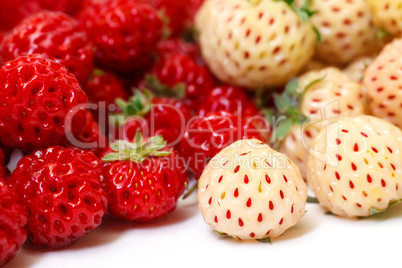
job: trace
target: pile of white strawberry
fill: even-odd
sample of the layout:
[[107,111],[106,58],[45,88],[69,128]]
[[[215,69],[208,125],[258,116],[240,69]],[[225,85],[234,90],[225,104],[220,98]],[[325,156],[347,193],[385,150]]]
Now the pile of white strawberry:
[[390,206],[402,200],[402,88],[402,0],[328,0],[324,1],[226,0],[206,0],[196,16],[196,24],[199,35],[198,39],[204,59],[211,71],[222,81],[254,91],[264,88],[276,92],[285,87],[283,94],[274,93],[276,110],[273,125],[272,147],[257,140],[241,140],[224,149],[210,160],[198,183],[198,204],[205,221],[219,233],[240,239],[259,239],[266,240],[281,235],[284,231],[297,223],[304,214],[308,187],[312,190],[322,207],[334,214],[345,217],[366,217],[384,211]]

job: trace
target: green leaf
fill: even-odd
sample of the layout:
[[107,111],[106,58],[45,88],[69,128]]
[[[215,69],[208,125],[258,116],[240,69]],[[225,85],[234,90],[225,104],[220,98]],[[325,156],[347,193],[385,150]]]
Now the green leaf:
[[276,133],[277,138],[281,140],[287,135],[291,128],[293,124],[293,120],[291,118],[287,118],[284,120],[280,121],[277,126]]
[[396,201],[390,202],[388,207],[394,206],[395,205],[401,202],[402,200],[398,200]]
[[322,43],[322,38],[321,34],[317,28],[315,27],[313,27],[313,30],[315,34],[317,39],[317,43],[320,44]]
[[303,126],[305,124],[309,121],[309,118],[300,112],[299,112],[297,116],[294,117],[294,123],[300,126]]
[[292,6],[293,5],[295,0],[280,0],[286,3],[290,6]]
[[274,102],[276,107],[281,114],[285,113],[290,109],[292,108],[293,104],[289,97],[290,96],[284,95],[276,95],[274,99]]
[[264,116],[268,121],[270,125],[273,125],[276,115],[276,111],[273,109],[272,108],[270,109],[266,108],[268,109],[263,109],[262,112]]
[[377,39],[381,41],[385,38],[388,37],[392,36],[392,34],[391,34],[384,29],[382,28],[378,30],[377,33]]
[[271,239],[272,238],[266,237],[268,238],[258,239],[256,240],[259,242],[272,244]]
[[302,94],[303,94],[310,88],[314,85],[320,82],[326,78],[327,74],[324,74],[323,77],[319,78],[316,79],[312,81],[307,85],[305,87],[303,90]]
[[171,87],[167,85],[161,83],[157,77],[153,75],[146,75],[145,78],[145,83],[147,87],[148,88],[158,97],[174,97],[179,99],[183,99],[186,95],[186,85],[183,83],[178,83]]
[[172,149],[166,150],[165,147],[167,143],[162,136],[155,136],[145,140],[144,139],[138,130],[135,137],[133,142],[129,142],[124,140],[118,140],[110,144],[110,147],[113,152],[106,155],[102,158],[103,161],[108,162],[122,160],[128,160],[139,163],[143,161],[148,157],[163,157],[168,156],[172,153]]
[[106,154],[102,159],[103,162],[111,162],[119,160],[119,154],[117,153],[108,153],[110,154]]
[[298,79],[294,79],[290,80],[287,84],[285,88],[285,92],[293,96],[296,96],[298,93],[299,83]]
[[370,208],[370,216],[372,216],[379,213],[383,212],[385,210],[378,210],[374,208]]
[[116,105],[120,108],[122,112],[119,114],[115,114],[115,116],[122,116],[126,119],[130,117],[131,116],[143,116],[147,114],[148,114],[152,107],[152,101],[151,103],[152,95],[149,91],[145,90],[142,92],[139,90],[135,90],[133,97],[132,97],[127,101],[124,100],[119,98],[115,100]]
[[227,233],[216,231],[217,230],[212,230],[216,233],[219,234],[221,238],[229,238],[231,237],[226,234]]

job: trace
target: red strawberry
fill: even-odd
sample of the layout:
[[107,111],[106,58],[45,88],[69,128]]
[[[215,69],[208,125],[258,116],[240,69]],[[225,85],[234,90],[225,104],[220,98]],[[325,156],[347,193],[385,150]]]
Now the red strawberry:
[[11,1],[7,0],[0,0],[0,31],[8,31],[10,30],[23,20],[29,16],[41,10],[40,5],[36,1],[16,0]]
[[[0,70],[0,138],[3,145],[28,151],[53,145],[62,145],[68,143],[66,133],[70,132],[74,135],[78,134],[86,123],[86,118],[88,98],[80,87],[76,78],[65,69],[62,65],[35,55],[21,57],[6,63]],[[67,115],[73,115],[70,124],[65,123]],[[77,109],[77,105],[82,105],[81,109]],[[77,111],[73,114],[72,109]]]
[[96,48],[95,59],[102,67],[124,72],[128,72],[149,65],[151,61],[151,54],[155,51],[157,44],[162,37],[163,27],[163,22],[155,8],[148,4],[140,1],[126,0],[109,0],[97,3],[93,1],[82,9],[78,17],[87,31],[88,35],[93,42]]
[[103,133],[107,131],[105,130],[103,131],[99,125],[93,117],[92,113],[86,113],[86,124],[82,128],[75,138],[75,140],[70,140],[71,144],[77,147],[90,150],[96,154],[97,154],[108,145],[108,140]]
[[172,38],[170,39],[162,40],[162,41],[158,43],[157,50],[157,55],[162,58],[169,57],[173,55],[174,54],[181,54],[189,57],[195,61],[198,61],[201,56],[198,47],[195,43],[190,43],[186,42],[181,39],[177,38]]
[[181,1],[173,0],[147,0],[150,2],[159,10],[160,10],[167,19],[168,23],[167,24],[169,28],[171,36],[177,37],[183,35],[186,29],[192,25],[194,15],[196,11],[200,5],[200,1],[188,0]]
[[26,216],[26,212],[21,204],[17,203],[18,198],[17,194],[14,189],[5,184],[2,178],[0,178],[0,266],[1,266],[10,261],[14,257],[17,252],[19,248],[25,241],[27,237],[27,234],[24,228],[27,220]]
[[86,35],[76,20],[61,12],[43,11],[28,18],[15,27],[4,39],[0,48],[3,61],[9,61],[26,54],[38,54],[44,57],[55,61],[65,66],[71,72],[75,75],[80,82],[86,82],[88,75],[93,71],[93,48]]
[[161,58],[154,66],[152,73],[153,77],[149,76],[147,85],[154,91],[161,91],[160,88],[168,88],[173,89],[180,85],[185,86],[185,98],[191,102],[194,108],[205,99],[205,97],[212,89],[216,85],[216,81],[208,69],[208,68],[202,65],[198,64],[193,59],[188,56],[180,54],[174,54],[169,57]]
[[[103,102],[102,104],[106,110],[106,111],[110,110],[109,105],[114,104],[116,99],[119,98],[124,100],[128,99],[128,95],[124,87],[123,83],[114,73],[105,71],[99,69],[95,69],[88,81],[85,87],[85,91],[87,94],[91,103],[99,105]],[[99,109],[91,110],[97,122],[99,118]]]
[[114,216],[129,220],[133,220],[143,222],[147,222],[158,219],[175,209],[177,200],[184,191],[187,183],[187,172],[182,158],[173,150],[168,151],[164,148],[166,144],[161,136],[155,136],[143,141],[142,135],[138,133],[133,143],[122,141],[117,141],[112,144],[108,152],[103,157],[106,180],[106,187],[109,204],[109,212]]
[[248,123],[243,119],[231,113],[222,110],[217,112],[207,114],[205,117],[203,116],[195,118],[187,125],[184,136],[180,144],[180,152],[182,155],[188,162],[189,169],[195,174],[196,179],[198,179],[209,160],[226,147],[238,140],[255,138],[264,142],[264,139],[260,133],[252,124]]
[[55,11],[59,11],[72,15],[78,13],[86,0],[60,0],[56,1],[52,0],[38,0],[38,1],[43,9]]
[[30,240],[37,245],[44,245],[54,248],[66,247],[99,225],[107,208],[107,199],[103,188],[102,162],[91,152],[75,148],[65,148],[54,146],[43,150],[38,150],[33,154],[23,157],[19,162],[16,169],[8,180],[8,184],[16,189],[23,204],[29,212],[28,217],[27,228]]
[[[0,33],[0,45],[5,36],[5,33],[1,32]],[[1,51],[2,51],[0,46],[0,54],[1,56]],[[1,66],[1,62],[0,64]]]
[[209,113],[213,112],[222,111],[226,111],[232,113],[245,119],[256,128],[261,130],[261,134],[267,142],[270,137],[270,128],[269,124],[257,107],[255,103],[247,96],[244,89],[227,85],[215,87],[207,96],[206,99],[198,108],[198,115],[203,116]]
[[135,96],[130,99],[129,102],[125,102],[119,101],[118,103],[123,113],[116,116],[122,115],[126,120],[115,137],[130,141],[134,138],[137,132],[140,131],[145,138],[153,136],[160,135],[168,142],[168,147],[177,146],[184,134],[184,130],[187,123],[192,117],[190,110],[185,104],[174,98],[160,98],[152,97],[149,92],[141,93],[140,91],[136,91]]
[[6,163],[5,156],[2,149],[0,147],[0,178],[7,178],[10,174],[10,173],[7,167],[6,168]]

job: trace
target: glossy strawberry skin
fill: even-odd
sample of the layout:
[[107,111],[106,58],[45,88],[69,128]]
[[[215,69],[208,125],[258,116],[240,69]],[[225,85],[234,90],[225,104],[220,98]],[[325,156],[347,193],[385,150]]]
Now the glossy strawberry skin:
[[86,82],[88,75],[93,71],[93,48],[88,39],[86,34],[75,19],[61,12],[43,11],[28,18],[15,27],[12,32],[6,35],[1,45],[1,56],[3,61],[10,61],[22,55],[38,54],[61,64],[74,74],[78,80],[82,83]]
[[152,74],[159,80],[159,82],[172,88],[180,83],[184,84],[186,89],[185,98],[191,102],[194,108],[205,99],[205,97],[212,89],[216,85],[216,81],[208,69],[208,68],[196,62],[188,56],[180,54],[172,54],[171,56],[160,59],[154,66]]
[[20,199],[28,212],[28,221],[26,227],[31,241],[37,245],[43,245],[53,248],[60,248],[68,246],[100,224],[103,216],[106,212],[107,206],[107,200],[104,188],[102,162],[91,152],[71,147],[65,148],[55,146],[42,150],[38,150],[33,154],[25,156],[19,161],[16,169],[6,183],[16,189]]
[[38,0],[39,4],[40,4],[41,8],[48,10],[56,11],[60,11],[71,15],[78,13],[81,9],[83,5],[86,0],[60,0],[56,1],[52,0]]
[[250,139],[254,138],[259,140],[264,141],[264,137],[261,136],[260,131],[247,122],[243,119],[231,113],[223,111],[218,111],[194,119],[187,125],[184,136],[180,144],[180,153],[185,158],[188,163],[188,168],[194,173],[196,180],[200,177],[204,168],[211,158],[213,157],[223,149],[238,140],[245,139]]
[[0,178],[7,178],[10,174],[10,172],[6,166],[6,161],[5,156],[3,151],[4,150],[0,148]]
[[[119,110],[110,109],[109,105],[114,104],[116,99],[119,98],[124,100],[128,100],[128,94],[121,79],[111,72],[104,71],[97,69],[90,76],[88,81],[84,89],[89,98],[90,102],[94,104],[99,105],[103,102],[106,111],[113,111],[115,114]],[[99,119],[99,109],[94,110],[90,109],[96,121],[100,120]],[[102,116],[103,111],[100,111]]]
[[0,0],[0,31],[8,31],[10,30],[23,20],[33,14],[41,10],[41,6],[36,1],[16,0],[12,1],[6,0]]
[[184,134],[185,127],[188,121],[193,117],[189,107],[182,102],[173,98],[154,98],[152,100],[152,107],[150,112],[141,119],[136,118],[136,117],[128,119],[118,134],[121,139],[132,141],[137,131],[141,132],[145,138],[152,136],[161,135],[168,142],[168,146],[178,148],[180,141]]
[[17,193],[3,181],[3,178],[0,178],[0,266],[1,266],[10,261],[15,255],[20,247],[25,241],[27,237],[27,233],[24,227],[27,221],[27,216],[24,207],[17,201],[18,199]]
[[107,130],[103,130],[93,116],[92,113],[89,112],[85,114],[86,118],[86,122],[85,124],[75,138],[77,143],[70,141],[72,145],[83,149],[87,149],[98,155],[103,149],[107,147],[109,142],[107,138],[104,133]]
[[94,1],[85,6],[77,16],[79,20],[86,29],[89,37],[93,42],[96,48],[95,57],[96,62],[102,67],[126,73],[150,65],[152,61],[151,54],[155,51],[157,44],[162,37],[163,22],[155,8],[148,4],[141,1],[123,0],[109,0],[98,3]]
[[245,90],[241,88],[225,85],[214,87],[208,95],[205,100],[198,108],[198,114],[202,116],[208,113],[217,111],[222,110],[237,114],[241,112],[243,116],[249,117],[261,115],[258,109],[255,105],[249,98],[245,92]]
[[179,54],[184,55],[189,57],[195,61],[199,60],[201,56],[198,47],[195,43],[190,43],[186,42],[179,38],[172,38],[164,40],[163,40],[158,43],[157,49],[157,53],[158,57],[163,58],[167,58],[175,54]]
[[249,98],[244,89],[227,85],[216,86],[207,96],[206,100],[202,102],[198,108],[198,116],[204,116],[210,112],[226,111],[244,119],[254,127],[260,130],[261,136],[267,141],[269,140],[271,133],[271,128],[267,120],[263,116],[253,101]]
[[146,222],[156,220],[169,213],[175,209],[178,199],[184,191],[187,180],[187,172],[182,158],[174,151],[169,156],[164,157],[150,157],[140,164],[126,160],[124,161],[117,161],[104,164],[104,168],[106,180],[106,191],[108,196],[109,208],[109,213],[117,217],[133,221]]
[[[3,65],[0,71],[0,138],[3,145],[29,151],[53,145],[63,145],[68,144],[66,132],[71,131],[73,135],[78,134],[86,123],[86,106],[88,99],[86,95],[82,90],[76,78],[61,65],[53,61],[34,55],[20,57]],[[66,117],[70,110],[78,105],[82,105],[84,109],[77,111],[72,118],[71,125],[64,124]]]
[[185,30],[191,26],[195,12],[197,8],[198,2],[191,0],[184,0],[180,1],[174,0],[147,0],[150,2],[159,10],[161,11],[168,21],[167,25],[170,31],[170,35],[173,37],[177,37],[182,36]]

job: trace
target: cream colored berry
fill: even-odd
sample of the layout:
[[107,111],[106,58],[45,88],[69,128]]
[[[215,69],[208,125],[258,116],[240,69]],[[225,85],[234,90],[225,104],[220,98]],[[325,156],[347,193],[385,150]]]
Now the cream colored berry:
[[386,31],[391,34],[401,37],[402,35],[402,0],[366,0],[371,8],[373,19],[376,25],[380,28]]
[[352,62],[343,69],[343,72],[356,83],[363,83],[364,75],[365,72],[370,63],[374,60],[374,57],[370,56],[366,56],[364,57],[359,58]]
[[322,130],[315,140],[308,160],[307,179],[309,186],[314,193],[322,206],[337,215],[348,217],[368,216],[384,210],[392,203],[402,199],[402,133],[400,129],[386,121],[372,116],[361,116],[344,118]]
[[288,134],[281,143],[280,147],[280,151],[289,156],[289,158],[297,164],[303,177],[307,176],[305,167],[309,152],[308,152],[317,134],[329,123],[337,120],[342,117],[361,115],[365,113],[365,100],[362,88],[360,84],[354,82],[339,69],[333,67],[329,67],[318,71],[312,71],[299,77],[299,92],[305,91],[302,98],[301,107],[301,112],[310,119],[302,126],[293,126]]
[[364,77],[364,85],[367,91],[367,95],[369,102],[369,110],[372,115],[386,120],[400,127],[402,127],[402,56],[402,39],[395,39],[394,41],[386,45],[381,52],[367,68]]
[[304,214],[307,195],[307,188],[296,166],[284,155],[274,150],[266,144],[254,139],[252,140],[240,140],[227,147],[211,159],[200,178],[198,185],[198,204],[204,219],[214,230],[239,239],[260,239],[277,237],[296,224]]
[[359,57],[371,54],[378,49],[377,34],[378,30],[373,24],[369,6],[365,0],[312,0],[311,10],[316,11],[316,13],[311,19],[312,23],[321,34],[322,42],[317,45],[316,50],[315,57],[322,61],[333,64],[345,64],[350,62]]
[[301,69],[307,64],[312,57],[316,40],[316,36],[310,23],[302,21],[300,17],[283,1],[265,0],[206,0],[196,16],[195,24],[199,34],[199,43],[204,60],[216,77],[225,82],[255,90],[263,86],[272,87],[286,84],[290,78],[298,74]]

